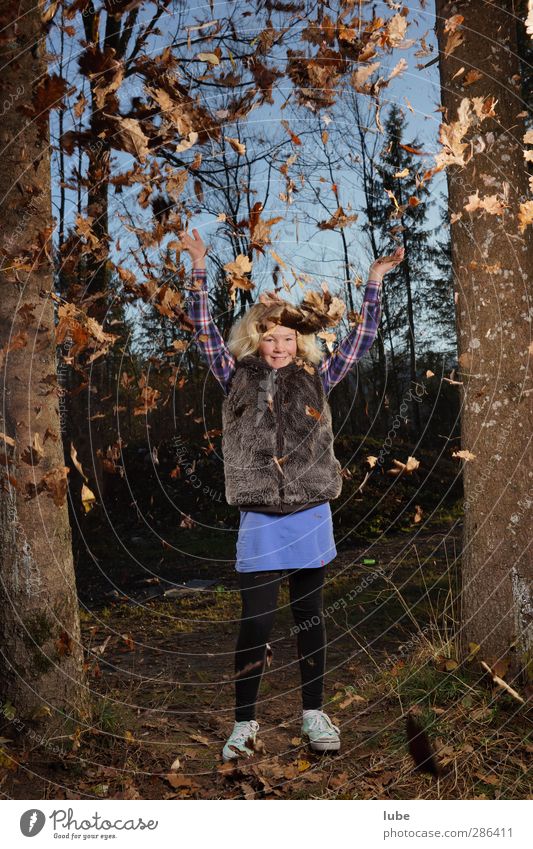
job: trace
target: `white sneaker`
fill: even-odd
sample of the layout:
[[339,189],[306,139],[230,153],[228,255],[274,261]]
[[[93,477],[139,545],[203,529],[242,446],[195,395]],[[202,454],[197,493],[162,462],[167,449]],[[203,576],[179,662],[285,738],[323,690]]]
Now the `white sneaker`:
[[336,751],[340,749],[340,729],[332,723],[328,715],[324,712],[320,710],[307,710],[303,717],[301,732],[302,737],[308,738],[311,750],[322,752],[327,751]]
[[259,726],[256,720],[235,722],[233,730],[224,747],[222,752],[222,756],[224,763],[232,760],[236,760],[241,757],[249,757],[254,756],[256,737]]

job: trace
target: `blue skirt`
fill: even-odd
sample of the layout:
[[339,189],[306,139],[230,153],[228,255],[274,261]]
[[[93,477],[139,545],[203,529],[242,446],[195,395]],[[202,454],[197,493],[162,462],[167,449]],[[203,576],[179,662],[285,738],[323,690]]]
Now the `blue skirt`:
[[304,568],[318,568],[330,562],[337,554],[334,538],[330,503],[326,503],[291,514],[272,514],[248,511],[241,511],[237,547],[236,572],[246,572]]

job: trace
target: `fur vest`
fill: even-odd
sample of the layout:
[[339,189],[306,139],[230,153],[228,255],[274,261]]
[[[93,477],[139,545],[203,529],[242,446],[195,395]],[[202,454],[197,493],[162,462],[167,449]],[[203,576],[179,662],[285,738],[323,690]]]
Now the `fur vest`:
[[274,369],[258,355],[249,355],[237,361],[228,392],[222,403],[222,449],[224,461],[225,491],[227,502],[244,510],[273,513],[293,513],[339,497],[342,487],[341,465],[334,455],[331,411],[317,369],[298,358],[280,369]]

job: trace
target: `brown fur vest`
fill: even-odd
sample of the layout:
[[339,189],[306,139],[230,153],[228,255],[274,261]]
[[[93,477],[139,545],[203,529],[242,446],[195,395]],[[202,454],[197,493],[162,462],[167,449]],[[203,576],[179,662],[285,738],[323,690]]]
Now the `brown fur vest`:
[[338,497],[342,488],[341,464],[334,455],[331,411],[317,370],[299,358],[279,369],[274,369],[259,356],[249,355],[237,361],[229,389],[222,406],[222,450],[224,458],[225,491],[227,502],[244,510],[274,513],[293,513]]

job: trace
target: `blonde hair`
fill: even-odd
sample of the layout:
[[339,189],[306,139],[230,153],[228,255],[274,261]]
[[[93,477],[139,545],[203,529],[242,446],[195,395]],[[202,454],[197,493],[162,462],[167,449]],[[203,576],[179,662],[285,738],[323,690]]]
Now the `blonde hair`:
[[[249,308],[243,317],[236,322],[232,327],[226,344],[231,352],[238,360],[248,355],[257,355],[258,349],[263,336],[267,329],[267,322],[275,318],[279,318],[285,306],[292,306],[289,302],[281,300],[279,304],[267,305],[258,303]],[[312,364],[318,364],[323,358],[323,353],[314,333],[304,334],[296,331],[297,347],[297,355]]]

